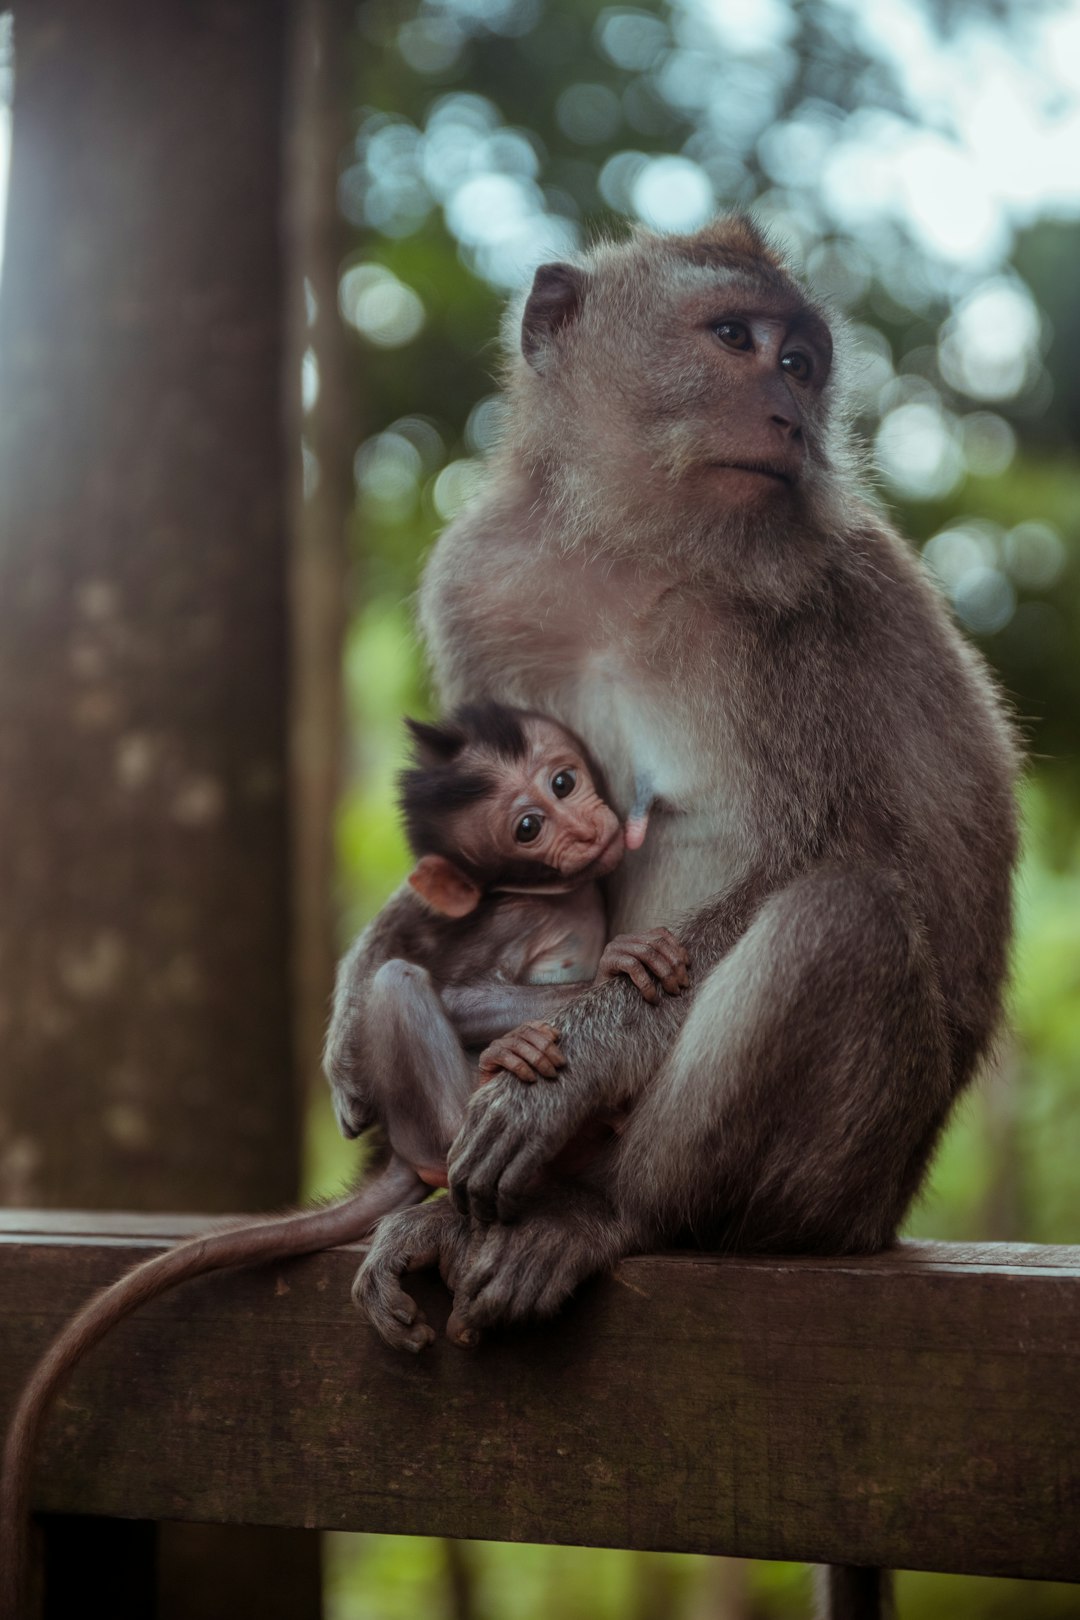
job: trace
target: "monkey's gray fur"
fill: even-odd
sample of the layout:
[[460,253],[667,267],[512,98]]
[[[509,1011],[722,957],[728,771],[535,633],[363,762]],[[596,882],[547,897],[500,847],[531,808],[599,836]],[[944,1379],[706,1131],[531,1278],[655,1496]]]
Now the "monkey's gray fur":
[[[691,953],[692,993],[649,1007],[625,980],[591,989],[552,1018],[568,1063],[556,1083],[527,1087],[505,1075],[475,1093],[449,1161],[452,1197],[385,1220],[357,1285],[367,1316],[389,1342],[415,1347],[427,1337],[397,1279],[417,1257],[439,1262],[455,1294],[455,1321],[472,1329],[555,1310],[581,1279],[629,1253],[688,1237],[711,1247],[845,1253],[888,1245],[918,1187],[953,1103],[987,1050],[999,1018],[1010,927],[1010,876],[1015,854],[1015,741],[983,662],[959,635],[922,569],[863,488],[827,318],[749,221],[730,217],[689,238],[637,234],[537,276],[508,367],[509,428],[481,499],[439,539],[422,584],[421,621],[442,702],[489,697],[553,715],[581,735],[601,764],[620,813],[647,797],[653,812],[645,848],[610,879],[611,927],[618,932],[668,925]],[[591,1114],[628,1105],[631,1117],[609,1160],[561,1196],[529,1194],[534,1175]],[[338,1071],[339,1111],[348,1116],[348,1078]]]

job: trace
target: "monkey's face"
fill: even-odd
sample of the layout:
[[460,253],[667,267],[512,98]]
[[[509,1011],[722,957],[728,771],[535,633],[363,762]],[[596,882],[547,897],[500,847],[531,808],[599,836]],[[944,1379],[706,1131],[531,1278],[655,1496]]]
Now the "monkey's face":
[[743,221],[724,221],[692,238],[644,237],[599,251],[585,267],[547,266],[539,270],[522,321],[522,349],[527,365],[517,376],[519,444],[557,490],[559,523],[581,535],[621,535],[620,548],[641,551],[662,530],[681,532],[698,555],[720,555],[726,525],[739,534],[750,520],[781,534],[784,525],[819,520],[832,474],[829,420],[833,343],[827,320]]
[[741,277],[725,277],[675,299],[658,328],[652,419],[640,417],[631,430],[653,441],[657,461],[673,486],[689,482],[702,497],[724,508],[750,501],[778,501],[790,504],[797,495],[809,465],[820,458],[824,389],[831,363],[831,340],[824,324],[796,301],[756,288]]
[[[736,273],[676,265],[667,278],[651,282],[630,307],[625,285],[595,287],[596,307],[582,310],[577,346],[567,348],[560,392],[571,397],[570,419],[592,415],[587,441],[591,476],[642,493],[645,476],[649,501],[701,502],[722,512],[734,506],[768,502],[792,509],[808,470],[822,457],[825,396],[833,349],[828,327],[791,292],[781,292]],[[590,366],[596,352],[603,352],[604,404],[600,410]],[[639,327],[621,346],[611,343],[611,330],[627,333],[635,317]]]
[[[463,856],[477,868],[492,873],[496,888],[572,888],[608,875],[620,862],[625,848],[623,829],[616,814],[601,797],[591,771],[575,739],[554,721],[532,716],[524,724],[527,747],[521,759],[499,761],[491,794],[458,815],[454,830]],[[484,758],[483,767],[491,774],[491,758]]]

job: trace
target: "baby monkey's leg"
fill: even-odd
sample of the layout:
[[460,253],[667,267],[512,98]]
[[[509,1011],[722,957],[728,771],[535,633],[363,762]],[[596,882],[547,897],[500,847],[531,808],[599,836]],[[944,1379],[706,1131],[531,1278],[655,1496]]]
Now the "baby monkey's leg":
[[467,1101],[477,1073],[462,1047],[428,971],[402,959],[391,959],[378,970],[372,981],[366,1012],[379,1113],[392,1148],[431,1185],[445,1185],[446,1153],[462,1122]]

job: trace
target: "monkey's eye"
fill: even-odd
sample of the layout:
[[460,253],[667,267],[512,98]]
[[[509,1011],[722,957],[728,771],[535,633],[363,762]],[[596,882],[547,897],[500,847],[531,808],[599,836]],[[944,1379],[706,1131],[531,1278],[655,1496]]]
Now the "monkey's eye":
[[522,817],[515,829],[514,836],[516,841],[523,844],[534,842],[539,836],[543,825],[543,819],[539,814],[531,813]]
[[813,363],[810,357],[804,352],[795,350],[784,354],[781,358],[781,365],[796,381],[805,382],[809,380],[813,372]]
[[715,335],[729,348],[740,351],[750,350],[753,346],[751,333],[747,325],[740,321],[721,321],[714,324],[712,329]]
[[551,788],[555,797],[562,799],[570,795],[576,784],[576,773],[572,770],[562,770],[552,779]]

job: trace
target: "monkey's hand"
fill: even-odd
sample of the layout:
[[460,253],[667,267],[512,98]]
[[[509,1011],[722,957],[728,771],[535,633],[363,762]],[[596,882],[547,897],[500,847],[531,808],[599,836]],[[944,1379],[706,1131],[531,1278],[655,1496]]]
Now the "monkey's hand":
[[504,1071],[516,1076],[519,1080],[531,1083],[542,1077],[553,1081],[566,1062],[558,1043],[558,1034],[551,1025],[539,1021],[524,1024],[493,1041],[481,1054],[479,1060],[479,1080],[481,1084],[491,1080]]
[[475,1090],[469,1100],[465,1121],[448,1155],[448,1177],[451,1196],[457,1209],[485,1223],[514,1221],[522,1201],[540,1170],[556,1156],[592,1112],[588,1088],[561,1078],[559,1085],[523,1086],[514,1074],[503,1073]]
[[625,973],[648,1003],[655,1004],[661,999],[658,984],[668,995],[676,996],[689,986],[689,958],[684,948],[667,928],[661,927],[639,934],[618,935],[609,942],[600,958],[595,983],[599,984]]

